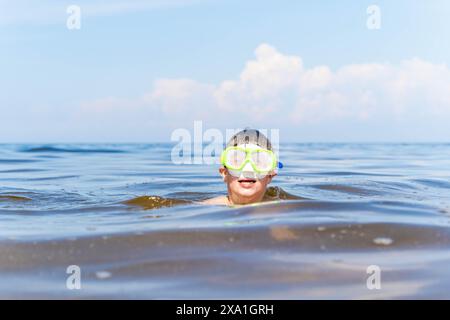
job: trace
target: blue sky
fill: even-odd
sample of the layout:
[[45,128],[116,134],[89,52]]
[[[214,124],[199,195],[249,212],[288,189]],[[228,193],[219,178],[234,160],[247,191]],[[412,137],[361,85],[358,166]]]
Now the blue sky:
[[[169,141],[171,133],[178,128],[193,129],[193,120],[203,120],[204,127],[221,129],[248,126],[263,128],[280,128],[280,141],[449,141],[450,133],[450,40],[450,2],[443,0],[421,1],[222,1],[180,0],[154,1],[96,0],[64,1],[0,0],[0,142],[140,142]],[[81,9],[81,30],[66,29],[66,7],[76,3]],[[381,30],[368,30],[366,8],[375,4],[381,9]]]

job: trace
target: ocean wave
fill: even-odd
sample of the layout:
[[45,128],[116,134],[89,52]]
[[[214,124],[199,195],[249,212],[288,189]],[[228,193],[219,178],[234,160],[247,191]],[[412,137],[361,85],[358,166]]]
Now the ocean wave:
[[117,149],[90,148],[65,147],[45,146],[40,146],[38,147],[28,147],[21,149],[21,152],[30,153],[125,153],[125,150]]

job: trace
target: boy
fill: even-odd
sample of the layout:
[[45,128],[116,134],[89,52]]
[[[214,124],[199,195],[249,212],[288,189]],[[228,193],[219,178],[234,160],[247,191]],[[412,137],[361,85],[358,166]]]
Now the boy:
[[272,150],[272,146],[267,137],[257,130],[253,129],[246,129],[237,133],[231,138],[221,156],[221,166],[219,170],[224,182],[227,186],[228,196],[221,196],[203,201],[204,204],[219,205],[240,205],[261,202],[272,179],[276,174],[275,170],[278,166],[278,162],[276,157]]

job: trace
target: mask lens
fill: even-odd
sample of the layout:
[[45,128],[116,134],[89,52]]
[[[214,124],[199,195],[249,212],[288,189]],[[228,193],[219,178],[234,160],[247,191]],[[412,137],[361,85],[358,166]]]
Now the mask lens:
[[225,161],[225,165],[230,168],[240,168],[240,167],[243,163],[245,161],[246,155],[245,151],[233,149],[229,150],[226,154]]
[[258,151],[252,153],[251,157],[257,169],[261,171],[269,171],[272,169],[273,163],[273,157],[271,153],[263,151]]
[[267,173],[261,173],[261,174],[249,171],[245,171],[228,169],[228,172],[233,176],[237,178],[241,178],[241,177],[259,180],[263,180],[262,179],[267,176]]

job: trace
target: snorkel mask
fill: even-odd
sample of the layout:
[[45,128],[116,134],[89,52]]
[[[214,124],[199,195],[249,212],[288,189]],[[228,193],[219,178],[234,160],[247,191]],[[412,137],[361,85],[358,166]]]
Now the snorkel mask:
[[221,156],[221,164],[228,170],[231,175],[238,178],[243,176],[244,178],[261,180],[276,169],[279,165],[277,158],[273,151],[266,149],[254,144],[240,144],[242,145],[226,147]]

